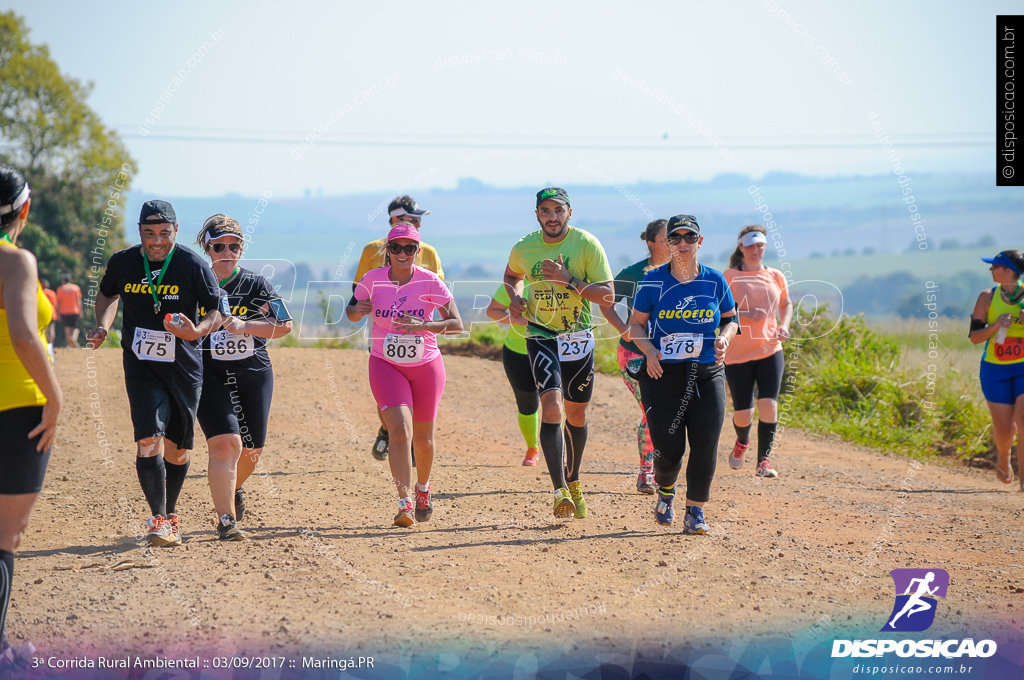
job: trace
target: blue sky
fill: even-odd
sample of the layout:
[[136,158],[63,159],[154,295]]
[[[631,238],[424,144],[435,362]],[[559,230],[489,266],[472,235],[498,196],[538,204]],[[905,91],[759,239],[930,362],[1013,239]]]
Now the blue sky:
[[228,192],[298,196],[307,190],[329,194],[454,186],[460,176],[504,186],[705,179],[726,171],[759,175],[777,169],[820,175],[885,173],[890,169],[866,116],[872,112],[895,143],[909,172],[994,172],[995,15],[1020,8],[1009,2],[820,3],[761,0],[714,3],[651,2],[633,4],[565,2],[469,3],[187,2],[155,3],[30,0],[3,4],[26,19],[34,43],[45,42],[64,73],[96,84],[89,102],[123,137],[138,166],[133,188],[165,195],[217,196]]

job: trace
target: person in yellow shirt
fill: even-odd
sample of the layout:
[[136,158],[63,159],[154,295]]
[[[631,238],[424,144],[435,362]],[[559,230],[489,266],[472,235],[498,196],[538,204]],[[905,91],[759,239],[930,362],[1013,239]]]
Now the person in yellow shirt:
[[535,214],[541,228],[519,240],[510,253],[503,280],[509,295],[510,320],[514,323],[526,318],[526,348],[541,408],[540,444],[554,489],[553,510],[555,517],[585,518],[588,512],[580,481],[581,464],[588,435],[587,412],[594,388],[594,355],[595,340],[592,330],[592,306],[609,307],[615,302],[613,277],[605,251],[595,236],[570,224],[572,212],[567,192],[558,186],[538,191]]
[[[420,230],[422,217],[429,215],[429,211],[420,208],[410,196],[406,195],[394,199],[389,205],[389,228],[399,223],[408,223]],[[386,238],[382,238],[367,243],[363,249],[353,282],[353,289],[368,271],[389,264]],[[435,273],[443,280],[444,274],[437,251],[427,243],[421,242],[414,264]]]
[[[422,217],[429,215],[429,211],[420,208],[412,197],[405,195],[393,199],[388,207],[389,217],[389,228],[399,223],[408,223],[420,230]],[[370,242],[363,249],[353,282],[353,290],[368,271],[390,264],[390,259],[387,253],[387,237]],[[421,240],[414,264],[435,273],[443,280],[444,274],[439,256],[434,248]],[[382,416],[378,408],[381,425],[372,449],[372,454],[375,459],[382,461],[387,459],[389,446],[389,436]],[[415,465],[415,456],[412,463]]]
[[28,184],[19,171],[9,165],[0,165],[0,676],[5,676],[13,664],[25,662],[36,651],[30,642],[12,649],[5,632],[6,615],[9,605],[15,552],[27,528],[31,512],[42,488],[63,397],[47,353],[44,330],[52,319],[53,310],[38,281],[37,262],[32,253],[17,247],[16,242],[26,224],[31,201]]
[[1011,464],[1011,454],[1015,433],[1018,438],[1018,476],[1020,480],[1020,489],[1024,492],[1024,457],[1020,452],[1024,443],[1024,284],[1024,256],[1018,250],[1005,250],[992,257],[982,257],[982,261],[989,264],[994,287],[982,292],[979,296],[972,314],[969,338],[974,345],[984,343],[985,351],[980,364],[980,382],[992,419],[992,436],[997,448],[996,477],[1004,484],[1010,484],[1015,480]]

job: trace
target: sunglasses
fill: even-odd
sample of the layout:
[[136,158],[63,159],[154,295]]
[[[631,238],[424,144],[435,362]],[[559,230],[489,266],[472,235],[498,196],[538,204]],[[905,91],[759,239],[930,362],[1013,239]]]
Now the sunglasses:
[[236,253],[240,252],[242,248],[242,244],[238,243],[232,243],[228,244],[220,243],[215,243],[211,245],[211,247],[214,253],[222,253],[226,249],[230,249],[232,253]]
[[700,235],[692,231],[688,231],[684,233],[675,233],[667,237],[666,240],[669,245],[677,245],[684,241],[688,244],[694,244],[698,242]]
[[391,254],[396,255],[404,251],[405,254],[410,256],[415,254],[418,249],[418,245],[414,244],[408,244],[404,246],[396,243],[388,243],[388,249]]

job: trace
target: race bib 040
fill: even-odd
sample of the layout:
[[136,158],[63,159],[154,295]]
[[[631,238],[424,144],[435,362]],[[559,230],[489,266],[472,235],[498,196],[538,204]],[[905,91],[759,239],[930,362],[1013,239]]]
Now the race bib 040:
[[997,362],[1002,363],[1014,363],[1020,361],[1024,356],[1024,338],[1018,337],[1007,337],[1002,344],[993,344],[994,355]]
[[158,331],[136,327],[132,344],[132,350],[140,360],[162,362],[175,362],[175,336],[166,331]]

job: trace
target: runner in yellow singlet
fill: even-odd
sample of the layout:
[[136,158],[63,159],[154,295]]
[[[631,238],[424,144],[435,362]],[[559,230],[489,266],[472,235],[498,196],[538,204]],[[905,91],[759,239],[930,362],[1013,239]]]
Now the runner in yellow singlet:
[[[995,287],[980,294],[973,311],[969,336],[973,344],[985,343],[985,350],[980,367],[980,382],[992,417],[993,435],[998,452],[997,479],[1006,484],[1013,483],[1013,472],[1010,465],[1010,455],[1015,433],[1020,443],[1024,430],[1024,287],[1021,282],[1024,265],[1024,256],[1017,250],[1005,250],[993,257],[981,259],[989,264]],[[1018,455],[1018,475],[1024,492],[1024,456]]]
[[23,537],[34,505],[41,491],[55,433],[63,396],[50,362],[46,347],[45,329],[52,319],[53,309],[39,284],[36,259],[31,253],[17,247],[16,242],[26,224],[30,206],[30,188],[21,173],[11,166],[0,165],[0,676],[5,676],[17,665],[24,665],[36,651],[30,642],[13,649],[8,643],[5,627],[11,592],[15,552]]

